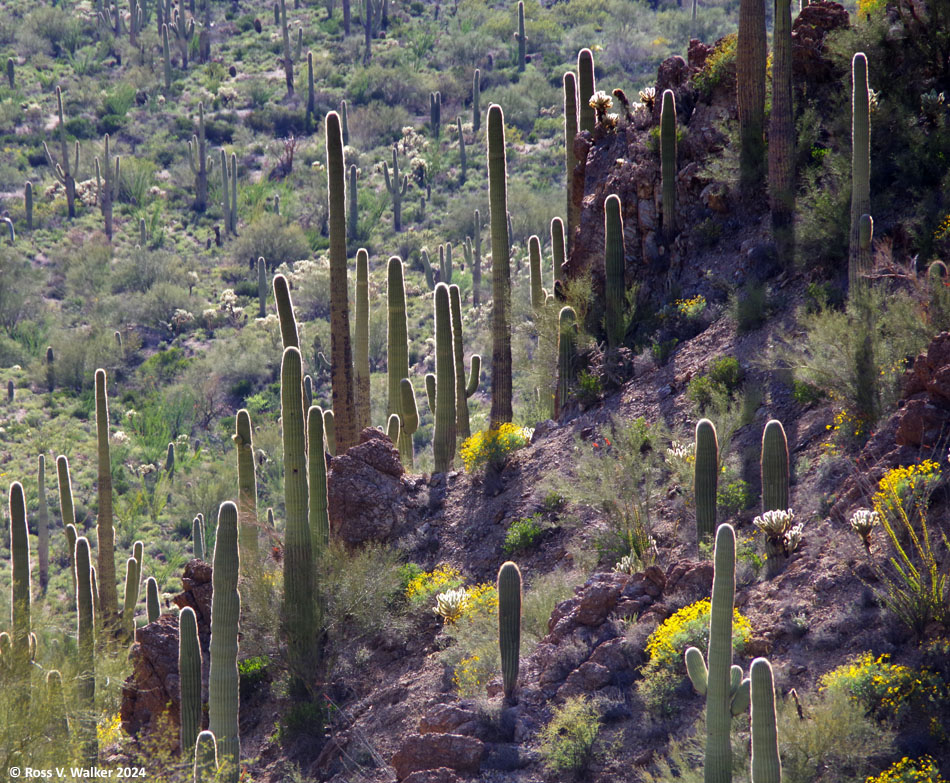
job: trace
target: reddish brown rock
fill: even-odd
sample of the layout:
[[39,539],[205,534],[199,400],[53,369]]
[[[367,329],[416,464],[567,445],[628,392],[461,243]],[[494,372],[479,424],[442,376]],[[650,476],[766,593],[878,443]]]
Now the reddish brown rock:
[[393,756],[391,762],[399,781],[403,781],[413,772],[438,769],[446,767],[456,771],[472,774],[478,773],[485,750],[484,743],[473,737],[451,734],[416,734],[408,737],[401,748]]
[[181,609],[191,607],[196,614],[199,636],[203,650],[207,650],[207,646],[210,640],[211,607],[212,599],[212,568],[210,564],[196,558],[186,564],[182,578],[183,592],[173,597],[172,601]]
[[578,624],[590,626],[596,626],[602,624],[616,605],[628,578],[627,574],[615,573],[595,574],[581,589],[580,601],[575,614],[575,619]]
[[824,55],[824,41],[830,31],[849,27],[849,17],[847,11],[839,3],[818,1],[804,5],[792,26],[792,51],[793,79],[797,84],[821,82],[836,78],[834,63]]
[[446,704],[436,704],[429,708],[426,714],[420,721],[418,730],[419,734],[440,733],[457,733],[466,734],[470,731],[459,731],[460,727],[477,722],[477,714],[473,711],[462,708],[456,705]]
[[564,699],[584,693],[590,693],[607,685],[611,679],[611,672],[606,666],[588,660],[568,676],[563,686],[558,690],[557,695],[559,699]]

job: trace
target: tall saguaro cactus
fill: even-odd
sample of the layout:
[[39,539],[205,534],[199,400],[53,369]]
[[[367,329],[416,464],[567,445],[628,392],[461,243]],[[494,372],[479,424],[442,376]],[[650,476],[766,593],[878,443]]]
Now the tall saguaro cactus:
[[312,51],[307,51],[308,89],[308,95],[305,116],[305,129],[308,134],[312,132],[316,114],[315,89],[314,82],[313,55]]
[[325,122],[329,197],[331,339],[331,368],[332,398],[335,423],[335,454],[341,454],[358,442],[355,406],[348,302],[346,242],[345,189],[345,166],[340,117],[336,112],[329,112]]
[[500,567],[497,578],[499,645],[502,675],[504,699],[511,699],[517,684],[519,667],[522,597],[522,580],[520,570],[514,562],[508,560]]
[[529,276],[532,308],[535,314],[539,313],[544,304],[545,294],[542,285],[541,260],[541,253],[540,238],[533,234],[529,239]]
[[400,382],[400,414],[399,443],[401,460],[407,468],[412,469],[413,465],[413,452],[412,435],[417,431],[419,424],[419,416],[414,391],[409,378],[402,378]]
[[766,424],[762,440],[760,469],[761,471],[763,512],[774,510],[787,510],[789,506],[789,458],[786,434],[781,423],[773,419]]
[[765,658],[760,657],[753,660],[750,669],[751,693],[751,783],[781,783],[781,763],[778,746],[774,683],[771,665]]
[[480,94],[481,90],[480,79],[480,69],[476,68],[473,75],[472,103],[473,121],[473,133],[477,133],[480,128],[481,123],[480,108]]
[[571,384],[573,380],[573,369],[575,349],[576,314],[573,308],[568,306],[561,309],[559,314],[558,331],[558,374],[555,401],[554,419],[558,419],[569,397]]
[[188,761],[193,758],[196,740],[200,730],[202,706],[201,697],[201,656],[195,611],[190,607],[184,607],[179,614],[179,660],[180,714],[180,743],[183,760]]
[[519,72],[525,71],[526,63],[526,44],[524,0],[519,0],[518,7],[518,31],[515,35],[518,45],[518,61],[517,68]]
[[24,691],[28,698],[29,691],[28,686],[30,670],[31,602],[31,584],[29,535],[23,487],[18,481],[10,485],[9,498],[10,528],[10,542],[12,565],[12,652],[13,660],[12,671],[17,679],[27,686]]
[[564,223],[560,217],[556,217],[552,219],[550,226],[550,232],[552,247],[552,263],[553,267],[552,288],[553,293],[555,284],[561,273],[562,267],[566,260],[566,254],[565,231]]
[[495,427],[512,420],[512,376],[511,333],[509,316],[510,306],[510,245],[508,225],[507,192],[507,174],[503,109],[499,105],[493,104],[488,108],[487,127],[489,190],[491,214],[492,276],[492,399],[490,415],[490,426]]
[[38,458],[38,546],[39,579],[41,590],[45,595],[48,584],[49,558],[49,519],[46,492],[46,482],[45,455],[41,454]]
[[[456,378],[454,362],[449,287],[444,283],[440,283],[435,287],[434,298],[436,350],[436,395],[435,426],[433,439],[434,457],[434,472],[441,473],[450,469],[456,448]],[[489,114],[489,128],[491,125],[491,108]]]
[[407,412],[403,411],[400,381],[409,376],[408,348],[408,335],[406,309],[406,299],[403,263],[397,255],[389,259],[387,271],[387,318],[388,322],[387,353],[388,388],[387,415],[399,414],[402,423],[398,446],[403,463],[412,466],[412,443],[404,425]]
[[580,206],[574,203],[573,194],[573,177],[576,161],[574,150],[574,141],[579,129],[577,83],[576,75],[571,71],[567,71],[563,77],[564,103],[565,165],[567,209],[567,229],[566,246],[572,241],[574,231],[579,224]]
[[387,163],[383,161],[383,170],[386,189],[392,198],[393,206],[393,227],[396,232],[401,231],[401,216],[402,200],[408,189],[408,175],[404,174],[400,177],[400,173],[397,152],[397,146],[393,144],[392,155],[392,169],[391,174]]
[[661,162],[662,197],[662,224],[664,233],[668,240],[672,239],[676,227],[675,212],[675,190],[677,167],[676,119],[675,95],[671,90],[665,90],[662,96],[660,134]]
[[61,163],[56,163],[53,158],[45,141],[43,142],[46,158],[56,177],[66,190],[67,209],[69,219],[73,219],[75,215],[75,177],[78,173],[80,158],[80,145],[78,139],[75,143],[74,165],[70,166],[69,151],[66,134],[66,125],[64,117],[63,101],[61,87],[56,85],[57,108],[59,121],[57,128],[61,151]]
[[618,348],[623,340],[626,325],[625,310],[626,299],[624,269],[624,237],[620,198],[612,193],[605,201],[605,328],[609,348]]
[[461,314],[461,299],[459,287],[453,284],[449,288],[452,329],[454,362],[456,379],[455,383],[456,393],[456,423],[457,439],[466,440],[471,435],[469,414],[467,401],[478,388],[481,357],[476,354],[471,357],[471,376],[466,380],[464,365],[464,350]]
[[348,169],[348,181],[347,194],[348,204],[347,227],[347,237],[348,241],[356,241],[358,229],[358,197],[357,188],[358,170],[355,164],[351,164]]
[[113,204],[118,195],[120,167],[120,156],[114,156],[114,169],[110,152],[110,135],[106,134],[104,140],[104,155],[102,165],[99,158],[95,158],[95,164],[97,195],[104,221],[107,239],[111,242],[113,234]]
[[207,205],[208,181],[208,158],[206,150],[205,122],[204,118],[203,103],[199,101],[198,133],[194,135],[188,143],[189,161],[191,170],[195,177],[196,193],[194,208],[199,212],[205,212]]
[[193,783],[213,783],[217,780],[218,762],[217,744],[214,733],[210,731],[201,731],[192,747],[191,752],[194,756],[193,777]]
[[72,589],[74,595],[76,589],[75,550],[76,538],[75,515],[68,460],[66,456],[60,455],[57,459],[57,475],[61,517],[67,539],[69,563],[72,577]]
[[257,486],[256,480],[252,428],[249,412],[245,408],[238,411],[235,424],[236,429],[233,439],[236,448],[238,483],[238,498],[239,540],[242,560],[248,567],[256,564],[258,553]]
[[325,551],[329,544],[329,529],[326,454],[324,450],[325,435],[323,410],[317,406],[313,406],[308,410],[307,417],[308,468],[309,498],[308,520],[312,542],[312,550],[315,556]]
[[264,318],[266,314],[266,297],[267,287],[266,264],[263,257],[259,257],[257,262],[258,284],[259,318]]
[[291,51],[290,40],[287,21],[286,6],[285,0],[280,0],[280,14],[283,49],[283,63],[285,74],[285,79],[287,90],[287,98],[294,96],[294,86],[293,59]]
[[356,261],[355,346],[354,354],[355,364],[355,386],[356,426],[359,431],[370,426],[371,408],[369,339],[368,252],[361,247],[357,252]]
[[868,86],[868,63],[864,53],[859,52],[852,57],[852,186],[849,254],[849,290],[855,292],[861,287],[863,277],[870,269],[871,256],[869,250],[862,249],[860,238],[860,220],[862,215],[871,213],[870,204],[870,96]]
[[472,253],[471,269],[473,288],[473,308],[479,308],[481,301],[481,268],[482,264],[481,257],[481,219],[480,212],[477,208],[474,212],[474,233],[472,245]]
[[[238,592],[239,557],[238,544],[238,509],[232,501],[220,505],[216,533],[212,577],[212,602],[209,685],[209,728],[216,738],[218,757],[227,768],[226,783],[237,783],[240,776],[240,743],[238,721],[239,695],[239,682],[237,662],[240,607],[240,596]],[[299,379],[296,388],[299,401]]]
[[701,542],[715,533],[717,517],[717,497],[719,466],[719,452],[717,435],[714,424],[708,419],[703,419],[698,422],[695,432],[694,493],[696,511],[697,541]]
[[76,568],[77,637],[78,669],[77,700],[80,711],[80,739],[83,757],[87,763],[97,763],[98,757],[97,723],[95,708],[95,655],[93,570],[91,564],[89,542],[85,537],[78,537],[74,557]]
[[433,137],[437,139],[440,137],[441,127],[441,119],[442,97],[440,91],[430,93],[430,127]]
[[595,122],[595,110],[589,103],[596,90],[593,55],[590,49],[585,48],[579,51],[577,63],[579,95],[578,93],[579,113],[579,130],[593,133]]
[[97,477],[98,499],[97,534],[97,555],[100,604],[104,630],[110,628],[118,616],[117,594],[115,573],[112,480],[112,472],[109,439],[109,419],[106,371],[99,368],[95,374],[96,419],[98,448],[98,470]]
[[740,0],[736,63],[737,95],[740,137],[740,190],[750,196],[762,186],[765,170],[764,116],[767,49],[766,38],[765,0]]
[[795,174],[794,160],[796,142],[794,123],[792,78],[792,52],[790,0],[774,0],[774,17],[772,71],[772,100],[768,152],[768,175],[770,198],[772,233],[781,261],[787,268],[793,263],[794,243]]
[[299,348],[299,335],[288,282],[285,276],[281,274],[276,274],[273,280],[273,287],[276,307],[278,315],[283,348],[292,347]]

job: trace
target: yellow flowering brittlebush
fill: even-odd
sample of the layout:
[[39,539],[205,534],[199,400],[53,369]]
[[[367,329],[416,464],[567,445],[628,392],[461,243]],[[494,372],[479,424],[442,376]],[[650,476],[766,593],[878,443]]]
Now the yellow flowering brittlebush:
[[530,428],[520,427],[511,423],[505,423],[495,428],[475,433],[463,442],[460,449],[460,453],[466,471],[470,472],[490,464],[498,465],[502,464],[510,453],[527,445],[530,441],[532,432]]
[[[711,599],[702,599],[679,610],[661,624],[648,638],[646,647],[650,657],[650,665],[660,668],[680,667],[685,671],[683,657],[688,646],[696,646],[705,651],[708,647],[709,619],[711,608]],[[733,644],[739,651],[752,635],[752,627],[748,620],[734,609],[733,626]]]
[[463,579],[459,571],[454,567],[447,565],[440,565],[432,571],[419,574],[409,581],[405,591],[406,598],[415,603],[423,602],[434,594],[461,586]]
[[456,687],[460,696],[464,698],[470,698],[484,694],[486,686],[495,672],[490,663],[485,661],[476,653],[471,656],[462,659],[455,668],[453,676],[453,683]]
[[880,480],[877,491],[872,499],[874,507],[881,517],[893,520],[899,515],[902,508],[908,513],[915,508],[920,511],[925,508],[931,494],[940,477],[941,471],[939,464],[932,460],[926,460],[918,465],[902,466],[889,470]]
[[701,314],[705,308],[707,303],[705,298],[702,294],[698,294],[690,299],[677,299],[674,303],[679,315],[688,318],[694,318]]
[[903,758],[878,775],[867,778],[866,783],[947,783],[940,773],[936,763],[932,757],[926,755],[916,759]]
[[117,743],[122,739],[124,735],[122,731],[120,714],[116,713],[110,717],[106,717],[96,725],[97,737],[99,746],[104,748]]

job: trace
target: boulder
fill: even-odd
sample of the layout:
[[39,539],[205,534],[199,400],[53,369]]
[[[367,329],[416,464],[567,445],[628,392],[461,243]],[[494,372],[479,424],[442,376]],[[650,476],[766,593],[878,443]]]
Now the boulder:
[[473,737],[453,734],[430,733],[422,735],[417,734],[409,736],[398,751],[392,757],[391,762],[399,781],[404,781],[411,773],[428,770],[435,770],[446,767],[456,771],[472,774],[478,773],[485,750],[484,742]]

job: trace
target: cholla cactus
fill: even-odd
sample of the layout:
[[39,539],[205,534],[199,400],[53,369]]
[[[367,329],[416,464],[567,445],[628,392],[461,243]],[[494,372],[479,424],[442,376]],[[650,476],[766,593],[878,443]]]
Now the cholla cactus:
[[596,122],[603,123],[606,119],[608,110],[612,108],[613,104],[612,97],[604,91],[598,90],[592,96],[589,101],[589,106],[595,110]]
[[880,524],[880,517],[877,511],[866,509],[860,509],[855,511],[850,520],[850,526],[861,538],[869,554],[870,552],[871,538],[871,534],[874,528]]
[[432,611],[441,616],[446,624],[454,625],[463,615],[467,604],[467,591],[463,588],[457,588],[437,595],[437,604]]
[[798,548],[801,541],[803,530],[803,522],[793,525],[794,513],[792,509],[767,511],[753,520],[753,524],[761,530],[766,535],[766,550],[770,573],[774,573],[777,562],[778,555],[782,554],[787,557]]
[[681,465],[691,465],[695,459],[695,442],[683,443],[674,440],[666,451],[665,462],[674,469]]
[[637,573],[637,561],[629,555],[624,555],[618,563],[615,564],[613,571],[618,573],[631,574]]
[[639,97],[641,102],[652,112],[656,98],[656,88],[651,86],[639,91]]

